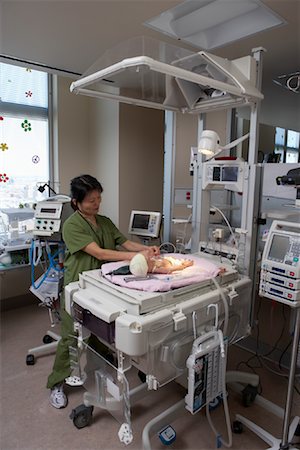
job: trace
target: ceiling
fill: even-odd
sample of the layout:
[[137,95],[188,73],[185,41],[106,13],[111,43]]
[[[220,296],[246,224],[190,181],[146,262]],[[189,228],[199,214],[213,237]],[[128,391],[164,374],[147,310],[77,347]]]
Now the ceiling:
[[[0,26],[0,54],[6,55],[24,60],[36,62],[58,69],[82,74],[108,49],[129,38],[143,35],[169,42],[195,51],[199,50],[168,37],[145,26],[144,22],[182,2],[177,0],[76,0],[59,1],[51,0],[20,1],[2,0],[0,4],[1,21]],[[238,41],[212,51],[212,53],[232,59],[250,54],[252,49],[261,46],[265,48],[263,68],[264,83],[270,83],[273,78],[285,73],[300,71],[300,0],[261,0],[270,8],[285,20],[287,24]]]

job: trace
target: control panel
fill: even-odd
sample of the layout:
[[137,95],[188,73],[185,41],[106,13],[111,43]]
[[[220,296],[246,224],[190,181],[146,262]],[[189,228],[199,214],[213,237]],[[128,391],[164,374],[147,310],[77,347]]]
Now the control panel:
[[37,203],[35,212],[34,221],[34,227],[33,234],[36,236],[44,236],[46,237],[57,236],[57,233],[61,233],[61,228],[64,221],[72,212],[72,209],[70,205],[70,199],[65,196],[58,196],[56,197],[52,197],[44,201]]
[[247,173],[248,166],[246,162],[236,159],[232,160],[222,159],[219,160],[215,159],[213,161],[207,162],[203,164],[203,174],[202,185],[203,189],[215,189],[222,188],[233,191],[238,192],[243,192],[244,178]]

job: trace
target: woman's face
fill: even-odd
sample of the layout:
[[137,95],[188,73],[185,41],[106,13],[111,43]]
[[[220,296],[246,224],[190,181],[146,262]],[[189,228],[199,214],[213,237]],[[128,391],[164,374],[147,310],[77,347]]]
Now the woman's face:
[[83,215],[90,216],[94,216],[98,213],[101,201],[101,195],[100,191],[96,190],[92,190],[94,191],[91,191],[87,194],[82,202],[78,202],[77,205],[79,210]]

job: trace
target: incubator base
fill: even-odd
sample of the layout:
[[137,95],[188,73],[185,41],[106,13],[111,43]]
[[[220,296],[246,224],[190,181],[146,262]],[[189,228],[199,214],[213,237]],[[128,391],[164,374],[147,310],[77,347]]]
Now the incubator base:
[[[121,425],[126,424],[131,430],[131,405],[139,397],[148,391],[160,389],[169,383],[175,381],[186,388],[188,384],[188,372],[186,363],[196,339],[216,329],[226,330],[226,341],[230,344],[239,340],[249,333],[249,310],[252,281],[246,276],[240,275],[232,265],[217,258],[208,257],[208,261],[223,267],[216,279],[207,278],[188,285],[163,291],[145,291],[116,285],[102,276],[99,270],[87,271],[80,275],[79,282],[69,284],[65,290],[65,305],[67,312],[75,319],[78,335],[83,337],[85,329],[97,336],[117,357],[117,361],[112,364],[91,348],[85,348],[83,339],[78,339],[77,353],[74,348],[74,364],[78,360],[79,366],[75,372],[80,378],[85,377],[84,386],[86,390],[83,400],[86,408],[93,406],[108,410]],[[182,400],[153,419],[145,426],[143,433],[143,446],[145,450],[150,449],[150,436],[155,432],[159,432],[175,418],[187,413],[184,397]],[[128,373],[132,367],[145,374],[146,382],[140,387],[129,389]],[[207,258],[200,253],[193,258]]]

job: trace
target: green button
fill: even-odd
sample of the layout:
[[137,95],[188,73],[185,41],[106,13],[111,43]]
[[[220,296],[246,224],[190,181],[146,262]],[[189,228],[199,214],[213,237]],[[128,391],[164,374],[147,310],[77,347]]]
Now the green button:
[[294,262],[298,262],[299,260],[299,258],[297,257],[295,257],[293,258]]

